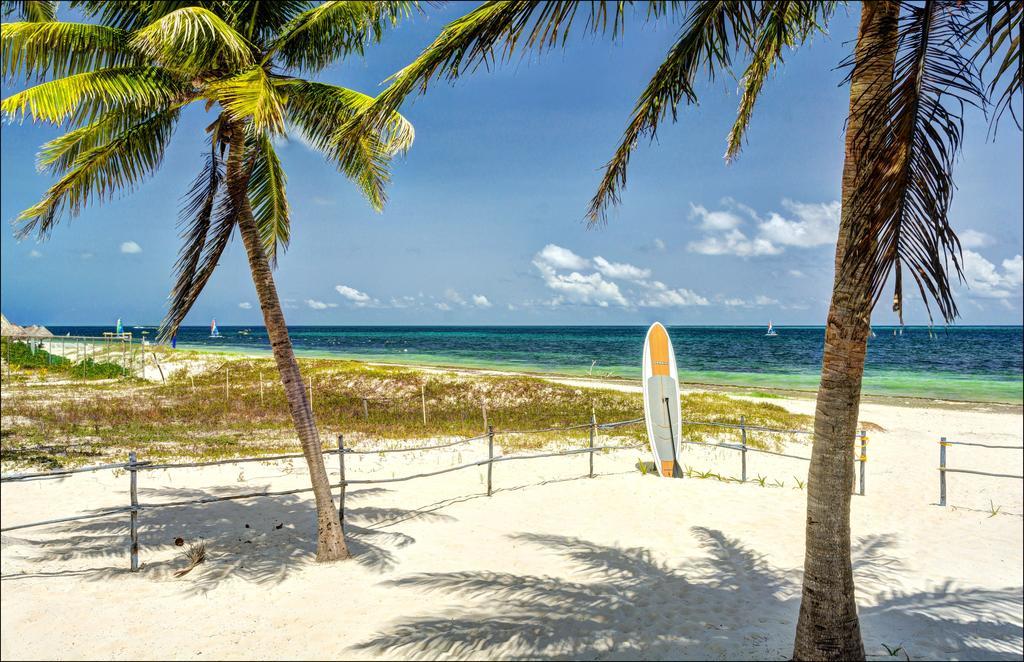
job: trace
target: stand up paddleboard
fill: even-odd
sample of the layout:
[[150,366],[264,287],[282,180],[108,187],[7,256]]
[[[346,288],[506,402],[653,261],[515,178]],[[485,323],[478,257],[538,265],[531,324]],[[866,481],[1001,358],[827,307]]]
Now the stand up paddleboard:
[[664,326],[656,322],[649,328],[645,341],[643,353],[643,389],[644,411],[649,439],[659,473],[664,477],[677,477],[682,475],[679,465],[681,420],[677,367],[674,353],[670,339]]

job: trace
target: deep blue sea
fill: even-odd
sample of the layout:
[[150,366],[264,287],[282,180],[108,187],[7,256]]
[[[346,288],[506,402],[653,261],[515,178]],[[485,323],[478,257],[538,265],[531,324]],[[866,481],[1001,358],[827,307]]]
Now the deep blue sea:
[[[368,327],[290,326],[294,346],[300,355],[360,359],[382,362],[477,367],[535,372],[639,378],[645,327]],[[892,327],[875,327],[875,337],[870,340],[864,383],[865,393],[976,401],[1021,403],[1024,399],[1024,335],[1021,327],[957,327],[936,330],[923,327],[906,327],[901,334]],[[777,327],[778,337],[768,338],[763,327],[669,327],[682,382],[813,390],[817,388],[824,335],[822,327]],[[208,327],[183,327],[178,334],[178,347],[223,351],[270,352],[264,327],[220,327],[222,338],[210,339]],[[55,334],[92,335],[112,329],[97,327],[50,327]],[[126,326],[126,330],[153,337],[156,328]]]

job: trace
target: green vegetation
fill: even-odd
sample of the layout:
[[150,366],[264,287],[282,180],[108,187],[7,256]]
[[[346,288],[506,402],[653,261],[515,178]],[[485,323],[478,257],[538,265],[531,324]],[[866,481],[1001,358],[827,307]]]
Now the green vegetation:
[[54,373],[80,379],[102,379],[119,378],[124,376],[125,371],[122,365],[116,363],[99,361],[89,358],[76,362],[59,355],[51,353],[38,346],[25,341],[16,341],[4,338],[0,342],[0,356],[13,367],[33,372]]
[[[175,360],[191,365],[207,364],[201,373],[182,368],[169,375],[165,384],[129,380],[114,382],[65,381],[44,386],[5,382],[2,406],[2,460],[5,471],[31,465],[52,468],[122,459],[128,450],[137,450],[143,459],[214,459],[298,451],[299,447],[292,428],[284,393],[271,359],[229,358],[222,360],[185,352],[174,352]],[[496,443],[506,452],[553,446],[585,446],[589,429],[511,435],[501,431],[559,428],[589,423],[592,408],[599,423],[643,417],[640,394],[564,385],[533,377],[434,372],[325,359],[302,360],[302,371],[312,388],[313,407],[326,447],[335,446],[337,434],[344,434],[348,446],[371,448],[421,444],[424,439],[479,435],[485,433],[484,412],[498,434]],[[789,429],[808,429],[811,417],[794,414],[775,404],[752,402],[719,394],[701,393],[684,395],[682,405],[687,420],[736,423],[742,414],[749,425]],[[738,430],[688,425],[683,430],[684,440],[739,442]],[[598,445],[631,444],[647,438],[643,424],[599,432]],[[792,434],[747,432],[749,446],[771,449],[794,439]],[[427,421],[423,422],[423,388]]]

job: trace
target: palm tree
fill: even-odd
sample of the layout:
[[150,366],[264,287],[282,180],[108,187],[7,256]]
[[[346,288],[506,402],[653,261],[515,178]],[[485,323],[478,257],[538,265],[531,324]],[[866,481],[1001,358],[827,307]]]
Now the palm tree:
[[18,13],[21,21],[2,24],[2,69],[5,80],[44,81],[2,100],[2,112],[8,119],[50,123],[67,132],[41,146],[38,168],[59,177],[40,201],[18,216],[18,233],[45,238],[62,218],[76,216],[89,201],[104,202],[156,173],[183,110],[199,104],[211,115],[205,159],[180,212],[183,246],[176,267],[176,279],[161,332],[164,339],[172,336],[209,281],[236,228],[241,236],[290,411],[308,465],[318,513],[317,560],[330,561],[348,557],[339,515],[334,507],[317,429],[294,354],[272,274],[278,255],[287,248],[291,228],[285,176],[274,142],[296,131],[355,183],[376,210],[383,207],[391,157],[411,146],[413,127],[395,111],[385,127],[356,138],[356,149],[341,151],[332,130],[369,106],[373,99],[354,90],[295,77],[296,72],[317,72],[341,57],[357,54],[415,8],[415,2],[336,2],[211,0],[207,2],[79,1],[70,3],[96,23],[57,22],[54,2],[4,2],[4,14]]
[[[1021,1],[976,3],[957,0],[905,3],[885,0],[862,5],[856,47],[847,62],[851,95],[842,186],[842,213],[836,249],[834,289],[827,322],[808,486],[804,587],[794,649],[796,659],[864,659],[864,651],[856,610],[850,552],[850,487],[853,477],[852,456],[871,313],[891,274],[894,282],[894,309],[902,319],[904,269],[911,274],[926,303],[933,300],[947,323],[957,316],[949,272],[960,275],[960,246],[947,218],[953,188],[952,165],[961,144],[963,104],[984,105],[989,95],[997,99],[994,122],[1009,108],[1019,129],[1013,105],[1021,95]],[[620,143],[608,163],[586,214],[591,224],[604,222],[607,209],[618,203],[625,184],[629,157],[642,138],[652,138],[669,112],[674,122],[680,105],[696,103],[698,76],[712,77],[743,65],[738,115],[727,139],[726,160],[737,157],[764,81],[786,53],[826,28],[838,3],[789,1],[741,2],[703,0],[699,2],[590,3],[562,2],[489,1],[448,25],[417,59],[393,76],[390,86],[342,129],[342,150],[357,150],[359,135],[383,127],[404,100],[440,78],[452,81],[480,67],[508,60],[517,49],[541,51],[566,44],[573,25],[586,18],[584,31],[617,37],[630,19],[679,24],[678,37],[639,98]],[[987,90],[982,87],[977,68],[994,70]]]

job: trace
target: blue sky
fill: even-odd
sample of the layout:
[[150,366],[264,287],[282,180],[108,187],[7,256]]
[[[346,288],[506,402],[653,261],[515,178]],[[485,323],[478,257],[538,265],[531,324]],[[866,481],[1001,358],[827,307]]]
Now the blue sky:
[[[837,67],[856,32],[856,10],[835,20],[829,36],[791,55],[765,88],[740,159],[729,166],[721,159],[737,103],[736,81],[726,77],[702,88],[701,106],[682,110],[679,123],[664,125],[655,144],[642,146],[633,158],[623,202],[606,227],[587,230],[583,213],[638,95],[674,38],[671,27],[634,28],[617,44],[589,37],[575,38],[567,48],[435,87],[403,110],[418,132],[410,154],[396,163],[388,208],[377,215],[338,172],[297,140],[282,147],[293,226],[292,243],[275,276],[291,324],[639,324],[657,320],[677,324],[822,324],[830,295],[848,90]],[[14,240],[9,221],[38,199],[50,181],[34,169],[34,153],[56,131],[27,124],[1,127],[2,310],[14,322],[54,324],[158,323],[163,314],[178,246],[177,202],[201,166],[206,113],[196,107],[185,114],[160,172],[135,192],[63,223],[46,243]],[[1020,324],[1022,319],[1022,138],[1007,121],[995,142],[986,139],[987,125],[981,114],[968,114],[964,153],[958,164],[952,221],[964,240],[968,286],[960,288],[961,324]],[[409,62],[465,6],[454,3],[400,26],[364,57],[329,68],[318,79],[375,94],[386,77]],[[241,243],[236,239],[186,323],[261,324],[261,318]],[[912,300],[907,323],[928,321],[918,300]],[[876,325],[896,322],[883,304],[874,316]]]

